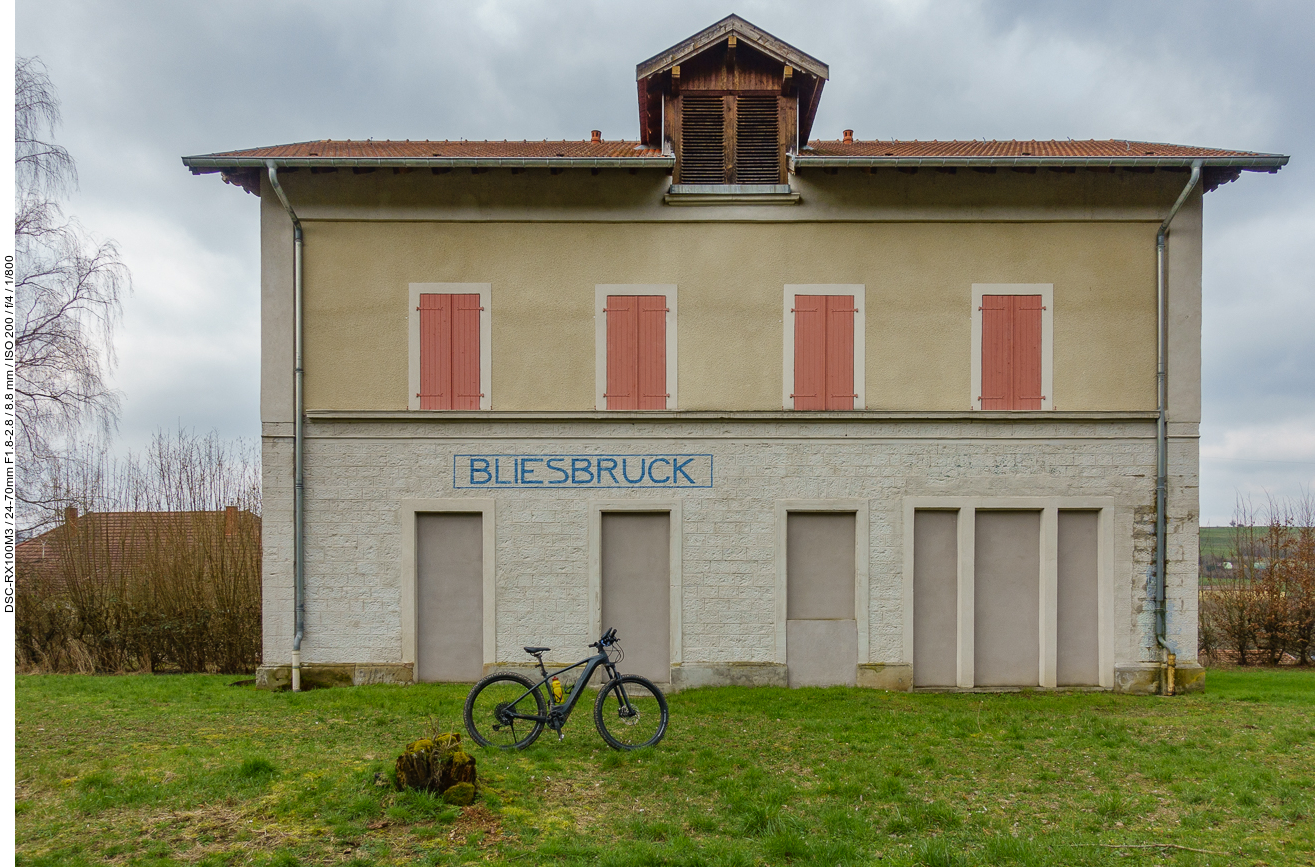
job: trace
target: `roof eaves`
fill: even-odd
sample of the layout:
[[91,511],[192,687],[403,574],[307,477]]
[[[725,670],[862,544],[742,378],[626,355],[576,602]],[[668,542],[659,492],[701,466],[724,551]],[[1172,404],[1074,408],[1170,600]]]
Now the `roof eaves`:
[[385,168],[635,168],[666,168],[674,165],[674,156],[624,157],[445,157],[411,158],[349,157],[228,157],[216,155],[182,157],[183,164],[195,172],[233,168],[265,168],[270,162],[281,168],[358,167]]
[[684,61],[733,32],[752,42],[755,48],[778,62],[803,70],[824,80],[829,80],[829,68],[827,64],[768,33],[736,15],[732,14],[702,31],[638,64],[636,68],[636,79],[641,81]]
[[1269,154],[1237,156],[1146,156],[1124,157],[1094,156],[1077,157],[1072,156],[830,156],[792,155],[791,168],[825,167],[1117,167],[1189,167],[1199,159],[1204,166],[1213,166],[1275,171],[1287,164],[1289,157],[1285,155]]

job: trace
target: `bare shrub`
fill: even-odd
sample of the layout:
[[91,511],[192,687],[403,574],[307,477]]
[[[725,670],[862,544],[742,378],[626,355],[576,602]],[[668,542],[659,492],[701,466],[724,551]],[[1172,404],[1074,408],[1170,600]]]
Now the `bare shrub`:
[[17,599],[17,649],[19,666],[27,670],[112,672],[146,670],[249,672],[259,663],[261,554],[259,466],[253,447],[181,431],[169,436],[160,432],[145,453],[119,461],[102,451],[89,451],[57,465],[61,474],[51,485],[68,503],[61,526],[20,546]]
[[1226,652],[1243,665],[1258,663],[1277,665],[1292,657],[1300,665],[1310,664],[1315,646],[1315,501],[1308,495],[1296,500],[1269,500],[1263,515],[1249,503],[1238,503],[1229,562],[1233,567],[1200,588],[1200,630],[1202,653]]

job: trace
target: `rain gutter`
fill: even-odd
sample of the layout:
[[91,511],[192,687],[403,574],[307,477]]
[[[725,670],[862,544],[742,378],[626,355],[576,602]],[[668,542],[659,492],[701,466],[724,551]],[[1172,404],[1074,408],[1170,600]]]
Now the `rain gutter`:
[[292,652],[292,691],[301,691],[301,646],[304,634],[305,613],[304,560],[304,450],[303,423],[304,419],[303,358],[303,235],[302,226],[278,179],[276,161],[270,160],[265,163],[272,188],[291,219],[294,230],[294,505],[294,532],[293,549],[294,571],[294,619],[295,627]]
[[1158,229],[1156,238],[1157,314],[1157,468],[1156,484],[1154,585],[1155,593],[1155,634],[1157,646],[1164,649],[1166,656],[1162,669],[1164,676],[1161,687],[1162,694],[1172,695],[1174,691],[1174,672],[1177,650],[1167,639],[1166,594],[1167,488],[1167,363],[1168,359],[1167,308],[1167,290],[1165,276],[1165,246],[1170,224],[1200,180],[1203,160],[1194,160],[1187,183]]
[[1226,167],[1276,171],[1289,161],[1285,155],[1265,155],[1198,158],[1171,156],[1095,157],[969,156],[922,157],[912,156],[830,156],[799,154],[791,157],[791,170],[814,167],[821,168],[912,168],[923,167],[1008,168],[1067,167],[1079,168],[1122,167],[1163,168],[1199,166]]
[[676,162],[673,156],[593,158],[581,157],[515,158],[453,157],[409,158],[355,157],[283,157],[277,158],[247,157],[196,156],[183,158],[183,163],[195,173],[211,170],[276,166],[282,168],[630,168],[669,168]]

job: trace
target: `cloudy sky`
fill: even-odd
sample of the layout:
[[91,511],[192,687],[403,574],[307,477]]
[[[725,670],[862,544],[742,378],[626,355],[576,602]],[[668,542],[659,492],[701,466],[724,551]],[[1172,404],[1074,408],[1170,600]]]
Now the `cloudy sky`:
[[1293,162],[1278,175],[1249,174],[1206,198],[1202,523],[1227,523],[1237,496],[1291,495],[1315,487],[1315,154],[1315,62],[1315,3],[1293,2],[974,2],[970,0],[839,2],[518,2],[97,2],[18,0],[16,51],[44,60],[63,100],[64,122],[57,135],[78,161],[81,185],[67,209],[99,235],[117,240],[135,281],[118,338],[123,444],[136,448],[158,427],[186,426],[234,437],[258,437],[258,200],[212,176],[192,177],[178,161],[182,155],[319,138],[586,138],[593,127],[610,139],[637,135],[633,65],[733,11],[828,63],[832,72],[814,129],[817,137],[838,138],[843,127],[863,138],[1125,138],[1286,153]]

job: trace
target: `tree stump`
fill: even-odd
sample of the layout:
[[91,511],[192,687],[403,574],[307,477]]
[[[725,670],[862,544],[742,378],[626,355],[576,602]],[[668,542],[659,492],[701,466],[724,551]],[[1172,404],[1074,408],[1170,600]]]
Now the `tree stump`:
[[459,805],[470,805],[476,794],[476,760],[461,748],[459,733],[446,733],[410,743],[398,758],[395,766],[398,785],[404,788],[420,789],[441,795],[446,802]]

